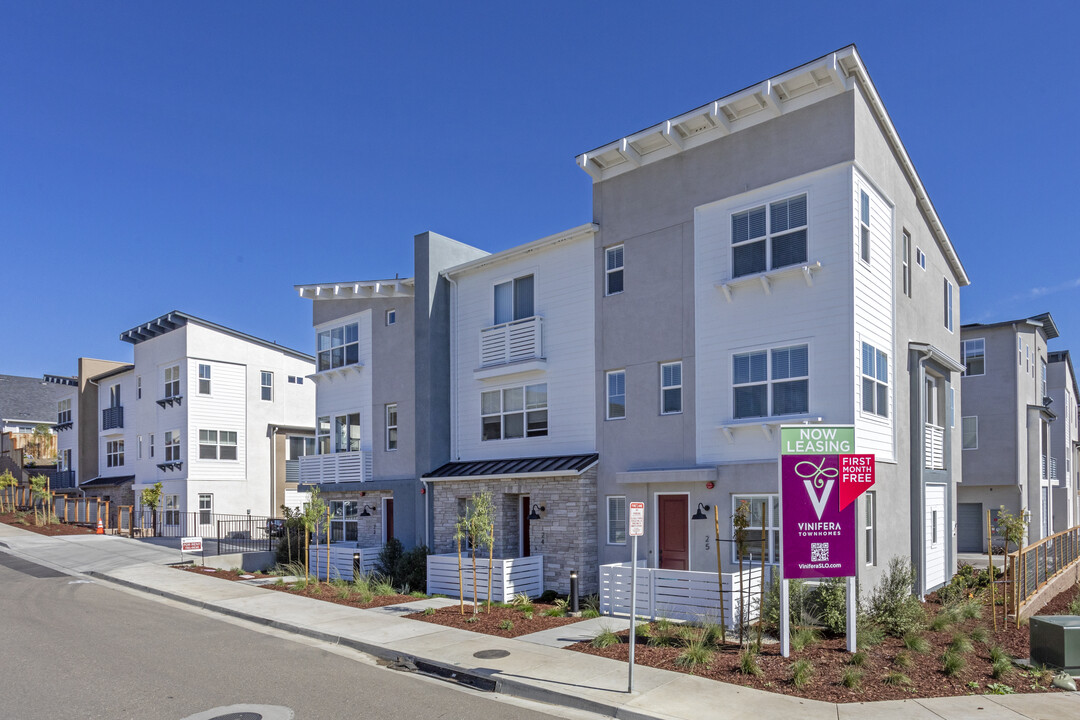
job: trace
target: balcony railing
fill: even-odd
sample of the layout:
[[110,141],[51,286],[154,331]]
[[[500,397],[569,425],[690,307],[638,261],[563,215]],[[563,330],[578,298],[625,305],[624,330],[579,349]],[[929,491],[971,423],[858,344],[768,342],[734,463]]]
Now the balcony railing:
[[55,473],[51,483],[51,489],[55,490],[60,489],[76,488],[76,475],[74,470],[63,470]]
[[372,480],[372,457],[370,451],[354,451],[321,455],[310,455],[299,458],[299,483],[307,483],[366,482]]
[[480,366],[486,367],[543,357],[542,326],[542,317],[535,316],[480,329]]
[[944,428],[928,423],[924,424],[924,445],[925,467],[928,469],[945,469],[944,456]]
[[123,406],[106,408],[102,410],[102,429],[107,430],[117,428],[123,428],[124,424],[123,419]]

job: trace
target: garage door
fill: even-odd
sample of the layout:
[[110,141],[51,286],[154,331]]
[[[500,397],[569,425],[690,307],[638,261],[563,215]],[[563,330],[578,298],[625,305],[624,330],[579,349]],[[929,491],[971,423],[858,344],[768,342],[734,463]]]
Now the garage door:
[[958,534],[958,552],[967,552],[980,553],[985,551],[985,542],[983,524],[983,511],[981,503],[958,503],[957,508]]
[[925,548],[926,568],[924,592],[928,592],[945,583],[945,559],[947,539],[945,535],[945,485],[929,484],[925,490]]

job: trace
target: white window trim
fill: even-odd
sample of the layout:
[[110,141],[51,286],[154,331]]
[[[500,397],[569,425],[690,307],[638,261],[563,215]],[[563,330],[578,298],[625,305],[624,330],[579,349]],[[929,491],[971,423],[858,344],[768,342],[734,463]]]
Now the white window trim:
[[[859,244],[859,253],[860,261],[866,265],[870,266],[872,254],[871,247],[872,238],[870,222],[871,218],[870,199],[869,193],[864,190],[860,190],[860,194],[859,223],[860,227]],[[867,208],[866,217],[863,217],[862,207],[864,198]]]
[[[182,397],[182,390],[180,368],[179,364],[167,366],[163,370],[163,377],[164,399],[170,399]],[[171,373],[173,379],[169,379]]]
[[[683,401],[684,397],[682,379],[682,368],[683,362],[681,360],[661,363],[659,367],[660,393],[660,415],[677,415],[683,413]],[[679,409],[676,411],[664,411],[664,394],[666,390],[679,390]],[[680,383],[668,386],[664,385],[664,367],[678,366]]]
[[944,305],[943,310],[944,317],[943,318],[945,327],[950,333],[954,332],[953,295],[953,285],[947,278],[943,278],[944,285],[943,289],[944,293],[943,301]]
[[[731,517],[733,518],[739,501],[747,500],[753,503],[759,503],[766,499],[768,515],[765,519],[768,541],[766,551],[770,561],[763,564],[768,565],[775,565],[779,564],[780,551],[778,535],[780,528],[779,508],[774,509],[774,500],[778,500],[778,493],[734,493],[730,496],[731,504]],[[738,547],[734,540],[734,525],[728,524],[732,539],[730,556],[732,562],[738,563]],[[750,525],[746,530],[762,530],[761,527]],[[777,540],[774,546],[773,531],[777,532]],[[751,565],[755,564],[753,560],[743,560]]]
[[877,563],[877,512],[876,491],[869,491],[864,494],[865,502],[863,517],[864,521],[864,541],[866,544],[864,565],[874,567]]
[[120,467],[125,466],[125,456],[124,439],[114,440],[106,441],[106,447],[105,452],[107,468]]
[[911,235],[905,228],[902,232],[902,246],[901,250],[902,272],[902,286],[903,294],[909,298],[912,298],[911,248],[912,246]]
[[[171,431],[166,431],[164,439],[165,443],[164,462],[178,462],[182,461],[180,434],[180,430],[173,430]],[[171,450],[173,456],[169,458]]]
[[[617,369],[605,372],[605,420],[621,420],[626,419],[627,415],[626,396],[626,369]],[[623,401],[622,405],[623,409],[623,415],[619,416],[611,416],[611,400],[612,396],[610,382],[613,375],[622,375],[623,381]]]
[[390,326],[396,324],[396,308],[391,308],[386,311],[385,318],[385,322],[386,326]]
[[[198,459],[202,461],[229,462],[239,462],[240,458],[239,449],[239,435],[237,431],[222,430],[214,428],[199,428],[199,450]],[[237,458],[221,458],[221,449],[226,447],[232,447],[236,449]],[[211,458],[204,458],[201,450],[205,447],[214,447],[215,456]],[[222,436],[227,433],[230,433],[236,437],[235,442],[229,443],[223,441]],[[214,433],[214,439],[205,441],[201,438],[203,432],[210,433]]]
[[926,256],[920,247],[916,246],[916,263],[921,269],[926,270]]
[[[604,260],[605,273],[604,284],[605,296],[610,296],[623,293],[625,289],[625,247],[622,243],[605,249]],[[609,291],[610,283],[610,276],[616,272],[621,273],[623,284],[623,288],[614,292]],[[617,249],[622,251],[620,264],[616,267],[609,267],[609,258]]]
[[[757,202],[744,208],[735,210],[730,213],[728,226],[729,238],[728,258],[729,266],[729,276],[732,281],[768,274],[781,269],[802,266],[809,262],[811,241],[810,224],[811,207],[809,191],[802,191],[788,194],[761,202]],[[805,259],[800,262],[777,266],[773,265],[772,239],[790,234],[804,229],[806,233]],[[806,198],[806,223],[774,233],[772,229],[772,205],[790,201],[801,197]],[[754,238],[735,243],[733,228],[735,216],[761,209],[765,209],[765,234],[758,238]],[[761,270],[735,275],[735,248],[751,245],[758,242],[765,242],[765,266]]]
[[[260,397],[262,401],[274,402],[274,373],[271,371],[260,370]],[[264,397],[263,391],[267,389],[270,390],[270,398]],[[266,376],[269,375],[269,385],[266,384]]]
[[[208,396],[212,396],[212,390],[213,386],[212,379],[212,369],[210,364],[206,363],[198,363],[197,368],[198,380],[197,385],[198,391],[197,395]],[[204,392],[202,388],[204,380],[208,389]],[[206,369],[206,377],[204,378],[202,373],[204,368]]]
[[[964,370],[961,371],[961,377],[978,377],[986,374],[986,365],[987,359],[985,338],[981,337],[977,338],[970,338],[962,340],[961,345],[961,364],[964,365]],[[983,371],[979,373],[967,373],[967,343],[982,342],[982,351]]]
[[[359,355],[362,320],[362,312],[360,315],[341,318],[315,327],[316,343],[315,353],[316,363],[316,373],[326,373],[340,370],[351,367],[362,367],[363,363]],[[342,348],[342,365],[333,366],[333,352],[334,348]],[[353,362],[347,362],[347,349],[355,344],[357,360]],[[356,325],[357,340],[353,341],[347,341],[347,328]],[[342,334],[342,344],[333,346],[333,331],[340,329]],[[324,333],[328,334],[329,344],[327,348],[319,348],[320,338]],[[320,356],[325,352],[329,359],[327,368],[320,368]]]
[[[809,413],[811,405],[810,392],[810,374],[812,361],[811,350],[811,344],[807,341],[792,341],[769,346],[738,350],[730,354],[731,371],[730,376],[731,406],[732,418],[736,421],[748,421],[763,418],[801,417]],[[782,383],[798,381],[807,380],[807,409],[801,412],[778,415],[772,414],[773,404],[773,384],[778,382]],[[807,347],[807,375],[803,376],[776,379],[772,378],[773,366],[772,351],[797,347]],[[767,386],[766,406],[767,414],[759,416],[736,417],[734,391],[736,387],[749,387],[763,384]],[[764,352],[766,356],[766,381],[739,383],[734,383],[734,367],[735,357],[739,355],[753,354]]]
[[[541,382],[509,386],[481,391],[480,412],[481,425],[480,432],[480,442],[523,441],[550,436],[551,421],[550,406],[548,398],[549,386],[548,382]],[[504,406],[504,391],[521,388],[522,394],[522,409],[507,411]],[[518,437],[505,437],[505,420],[509,415],[522,415],[522,435]],[[546,424],[543,434],[529,434],[529,414],[541,411],[546,412]],[[500,438],[485,439],[483,427],[485,418],[500,417]],[[543,406],[529,407],[528,400],[528,388],[544,385],[545,402]],[[483,395],[492,392],[497,393],[499,398],[499,413],[483,413]]]
[[[889,355],[873,344],[862,340],[860,347],[860,398],[859,409],[861,414],[867,417],[876,418],[883,421],[887,421],[891,418],[890,407],[892,394],[889,379]],[[875,375],[866,375],[862,363],[862,358],[863,346],[870,348],[874,354],[874,363]],[[872,380],[875,388],[874,398],[874,410],[865,410],[864,380]],[[886,389],[886,405],[884,415],[878,411],[877,390],[877,385],[884,385]],[[878,353],[885,356],[886,368],[886,381],[882,380],[876,376]]]
[[[628,535],[628,517],[626,499],[626,495],[610,495],[606,497],[606,544],[610,546],[626,546]],[[612,527],[611,502],[622,500],[622,507],[623,539],[621,542],[617,541],[612,541]]]
[[[388,452],[397,452],[399,444],[399,421],[397,416],[398,410],[398,403],[390,403],[385,405],[384,411],[385,427],[385,450]],[[395,432],[394,447],[390,447],[390,432],[392,428]],[[394,416],[394,421],[391,425],[391,408]]]

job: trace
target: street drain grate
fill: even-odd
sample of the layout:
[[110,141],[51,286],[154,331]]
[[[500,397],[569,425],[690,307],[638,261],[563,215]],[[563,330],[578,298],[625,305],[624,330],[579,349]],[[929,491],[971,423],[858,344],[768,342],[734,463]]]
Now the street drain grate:
[[482,650],[473,654],[473,657],[480,659],[497,659],[504,658],[510,655],[509,651],[498,649],[493,649],[489,650]]
[[250,712],[235,712],[210,718],[210,720],[263,720],[263,716],[261,714]]

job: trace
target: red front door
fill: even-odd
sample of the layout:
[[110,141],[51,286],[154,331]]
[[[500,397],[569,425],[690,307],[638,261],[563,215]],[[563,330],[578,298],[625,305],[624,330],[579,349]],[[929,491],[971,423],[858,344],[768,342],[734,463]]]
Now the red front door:
[[689,570],[688,525],[688,497],[684,495],[658,495],[659,547],[659,567],[663,569],[682,570]]

